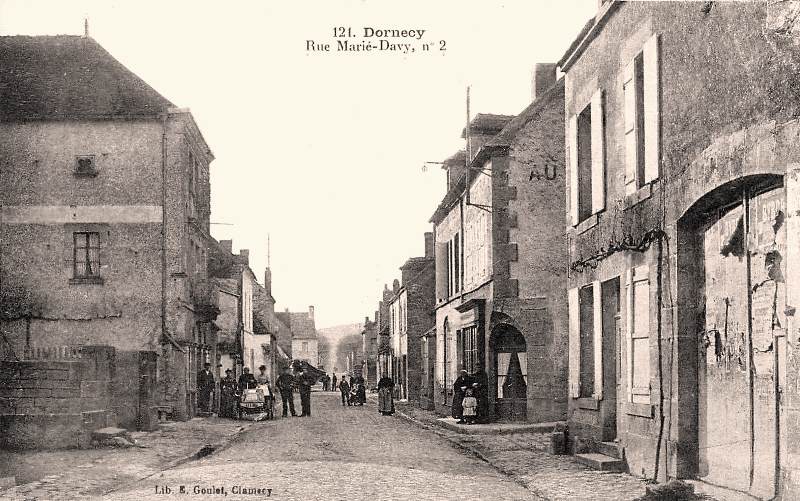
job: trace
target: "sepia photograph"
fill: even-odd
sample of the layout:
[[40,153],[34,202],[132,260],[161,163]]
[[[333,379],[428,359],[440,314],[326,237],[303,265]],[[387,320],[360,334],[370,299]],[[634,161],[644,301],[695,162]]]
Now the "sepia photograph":
[[800,500],[800,350],[800,204],[800,0],[655,1],[645,0],[0,0],[0,499],[20,501],[103,500],[320,500],[747,501]]

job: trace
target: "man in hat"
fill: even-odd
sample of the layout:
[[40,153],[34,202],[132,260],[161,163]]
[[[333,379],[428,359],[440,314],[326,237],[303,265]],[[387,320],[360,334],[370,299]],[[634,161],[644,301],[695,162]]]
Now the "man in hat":
[[215,379],[210,369],[211,363],[204,363],[204,369],[199,372],[197,376],[198,398],[198,406],[202,412],[209,413],[211,412],[211,398],[215,388]]
[[281,395],[282,403],[282,416],[287,418],[287,410],[290,411],[293,417],[297,415],[295,409],[293,397],[293,387],[295,383],[295,379],[291,373],[289,367],[284,367],[283,371],[276,381],[276,385]]
[[310,400],[311,386],[315,383],[314,378],[306,370],[302,370],[298,376],[298,383],[301,402],[301,417],[311,417],[311,404]]

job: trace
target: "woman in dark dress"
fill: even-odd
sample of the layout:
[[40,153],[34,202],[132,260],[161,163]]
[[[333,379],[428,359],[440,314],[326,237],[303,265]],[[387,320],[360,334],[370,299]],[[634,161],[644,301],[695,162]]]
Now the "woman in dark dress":
[[378,402],[379,412],[383,415],[390,415],[394,413],[393,393],[394,383],[392,379],[387,376],[383,376],[378,383]]
[[474,375],[475,384],[474,385],[475,390],[474,395],[477,400],[477,414],[476,419],[478,423],[483,423],[488,421],[489,411],[488,388],[488,377],[485,370],[481,370]]
[[465,390],[473,385],[474,381],[468,374],[466,370],[461,370],[459,377],[454,381],[453,386],[452,417],[458,419],[459,424],[464,424],[463,415],[463,406],[462,404]]
[[225,378],[222,379],[220,383],[220,409],[219,416],[221,417],[234,418],[238,415],[238,385],[236,380],[233,376],[231,369],[227,369]]

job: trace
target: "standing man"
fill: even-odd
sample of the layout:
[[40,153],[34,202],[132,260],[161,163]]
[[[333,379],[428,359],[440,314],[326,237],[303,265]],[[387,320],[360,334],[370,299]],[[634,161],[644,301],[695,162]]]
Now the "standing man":
[[276,385],[280,391],[282,402],[282,416],[287,418],[287,410],[291,412],[291,416],[295,417],[297,415],[295,409],[293,397],[293,387],[295,383],[295,378],[291,373],[289,367],[284,367],[282,374],[277,378]]
[[347,381],[343,375],[340,381],[339,387],[341,394],[342,404],[343,406],[347,405],[351,405],[349,395],[350,391],[350,387]]
[[197,378],[197,383],[199,396],[198,401],[198,405],[203,412],[210,413],[211,409],[212,394],[215,388],[215,379],[210,369],[211,363],[204,363],[204,369],[199,372]]
[[311,408],[310,399],[311,387],[314,383],[313,378],[307,371],[301,370],[298,376],[298,384],[301,401],[301,417],[311,416]]
[[337,387],[337,377],[335,373],[333,373],[332,380],[331,391],[336,391]]

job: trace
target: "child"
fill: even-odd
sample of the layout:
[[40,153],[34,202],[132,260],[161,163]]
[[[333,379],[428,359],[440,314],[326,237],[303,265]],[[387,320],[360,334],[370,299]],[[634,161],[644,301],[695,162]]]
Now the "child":
[[465,394],[462,405],[463,409],[463,416],[466,424],[475,424],[476,414],[477,401],[473,394],[473,390],[470,388],[465,390]]

